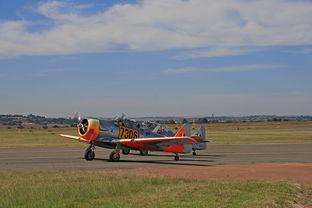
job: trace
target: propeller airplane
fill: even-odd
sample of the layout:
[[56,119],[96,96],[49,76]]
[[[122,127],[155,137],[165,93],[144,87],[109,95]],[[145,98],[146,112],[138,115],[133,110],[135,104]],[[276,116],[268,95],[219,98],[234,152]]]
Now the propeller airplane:
[[139,122],[125,118],[124,113],[122,116],[111,120],[102,120],[91,118],[79,119],[79,122],[77,126],[79,136],[74,136],[61,134],[60,136],[75,140],[89,144],[88,148],[85,151],[84,158],[87,160],[93,160],[95,157],[95,146],[106,148],[113,149],[109,156],[110,161],[115,162],[120,160],[120,151],[125,155],[130,154],[130,150],[139,150],[141,155],[148,155],[148,151],[160,151],[173,153],[175,154],[174,158],[177,162],[179,159],[179,153],[189,153],[193,151],[193,155],[196,155],[196,150],[202,150],[206,149],[208,141],[205,140],[205,129],[202,125],[194,135],[191,135],[190,126],[189,124],[185,124],[175,133],[168,129],[161,129],[160,125],[154,123],[144,122]]

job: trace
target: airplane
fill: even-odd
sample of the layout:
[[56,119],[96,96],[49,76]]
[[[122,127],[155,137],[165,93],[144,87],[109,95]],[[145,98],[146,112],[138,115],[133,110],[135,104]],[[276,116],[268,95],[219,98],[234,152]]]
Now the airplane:
[[133,120],[124,118],[124,113],[122,116],[111,120],[101,120],[93,118],[89,118],[79,119],[79,122],[77,126],[79,136],[75,136],[60,134],[60,136],[75,140],[89,144],[88,148],[85,151],[84,158],[87,160],[93,160],[95,157],[95,146],[99,147],[113,149],[109,156],[109,161],[116,162],[120,160],[120,151],[125,155],[129,154],[131,150],[139,150],[141,155],[148,155],[148,151],[160,151],[173,153],[175,154],[174,158],[177,162],[179,159],[179,153],[189,153],[193,150],[193,155],[196,155],[196,150],[202,150],[206,149],[208,141],[205,140],[205,129],[202,125],[194,135],[191,135],[190,126],[189,124],[185,124],[175,133],[168,129],[161,129],[160,125],[157,125],[154,129],[152,123],[141,122],[137,122]]

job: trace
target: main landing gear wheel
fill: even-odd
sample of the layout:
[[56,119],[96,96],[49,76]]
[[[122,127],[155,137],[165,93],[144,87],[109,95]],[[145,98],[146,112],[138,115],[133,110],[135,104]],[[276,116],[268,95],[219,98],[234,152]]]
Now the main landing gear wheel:
[[122,149],[122,154],[127,155],[130,153],[130,149]]
[[194,156],[198,155],[197,154],[195,151],[191,154]]
[[84,158],[89,161],[90,161],[94,159],[95,157],[95,153],[92,149],[88,149],[85,151]]
[[110,160],[110,161],[115,162],[119,161],[120,159],[120,154],[114,151],[110,153],[110,158],[109,156]]
[[180,159],[178,154],[176,154],[174,158],[176,161],[180,161],[178,160]]
[[148,150],[140,150],[140,155],[144,155],[144,156],[148,155]]

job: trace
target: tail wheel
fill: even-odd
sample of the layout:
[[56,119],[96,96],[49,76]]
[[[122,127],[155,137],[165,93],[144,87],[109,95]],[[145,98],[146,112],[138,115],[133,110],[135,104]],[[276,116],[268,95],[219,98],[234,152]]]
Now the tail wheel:
[[148,155],[148,150],[140,150],[140,155],[144,155],[144,156]]
[[122,149],[122,154],[127,155],[130,153],[130,149]]
[[95,152],[90,149],[86,151],[84,155],[84,158],[89,161],[93,160],[95,157]]
[[120,159],[120,154],[114,151],[110,153],[110,158],[109,156],[110,160],[110,161],[115,162],[119,161]]

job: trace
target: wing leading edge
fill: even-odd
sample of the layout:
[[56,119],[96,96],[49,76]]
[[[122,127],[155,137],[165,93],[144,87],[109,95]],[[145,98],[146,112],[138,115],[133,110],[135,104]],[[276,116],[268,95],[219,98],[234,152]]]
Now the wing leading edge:
[[77,136],[66,135],[64,134],[60,134],[60,136],[71,139],[86,143],[88,143],[89,145],[90,142],[91,141]]

